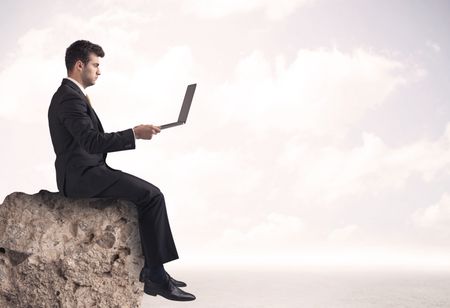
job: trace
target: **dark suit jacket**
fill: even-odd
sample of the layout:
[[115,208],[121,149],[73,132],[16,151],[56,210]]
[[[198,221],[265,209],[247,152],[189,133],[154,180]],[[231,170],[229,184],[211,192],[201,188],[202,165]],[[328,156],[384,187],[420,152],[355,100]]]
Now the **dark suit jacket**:
[[106,157],[108,152],[127,150],[135,148],[135,141],[132,129],[111,133],[105,133],[98,117],[88,102],[86,97],[75,83],[67,79],[63,79],[62,83],[52,98],[48,112],[49,127],[56,158],[55,162],[57,185],[59,190],[64,196],[73,197],[93,197],[119,179],[120,171],[110,168],[106,163]]

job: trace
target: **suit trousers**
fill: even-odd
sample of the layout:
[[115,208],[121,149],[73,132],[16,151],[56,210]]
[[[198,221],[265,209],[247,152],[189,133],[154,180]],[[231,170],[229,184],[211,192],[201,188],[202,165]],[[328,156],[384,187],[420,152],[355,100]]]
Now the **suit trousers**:
[[139,229],[142,249],[145,257],[145,267],[162,264],[179,258],[170,227],[164,197],[159,188],[148,182],[130,174],[117,170],[113,171],[120,173],[120,179],[93,197],[100,198],[109,198],[124,199],[132,202],[137,206]]

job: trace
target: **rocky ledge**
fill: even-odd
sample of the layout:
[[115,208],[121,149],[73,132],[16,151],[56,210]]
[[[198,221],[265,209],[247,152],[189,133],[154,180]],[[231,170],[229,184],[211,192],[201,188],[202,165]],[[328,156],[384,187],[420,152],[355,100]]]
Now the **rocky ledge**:
[[140,244],[136,207],[130,202],[124,200],[104,199],[76,199],[66,198],[57,193],[42,190],[38,193],[33,195],[17,192],[8,195],[0,206],[0,307],[139,307],[143,296],[143,284],[138,281],[139,272],[143,265],[144,261]]

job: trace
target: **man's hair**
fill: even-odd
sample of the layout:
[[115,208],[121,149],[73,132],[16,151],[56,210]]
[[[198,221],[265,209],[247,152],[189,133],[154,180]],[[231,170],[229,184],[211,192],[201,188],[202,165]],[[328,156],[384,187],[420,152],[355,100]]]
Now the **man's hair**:
[[90,42],[86,40],[78,40],[73,43],[67,48],[65,56],[65,62],[68,73],[72,69],[77,61],[80,60],[85,64],[87,64],[89,60],[90,53],[93,53],[99,57],[104,57],[105,54],[101,46]]

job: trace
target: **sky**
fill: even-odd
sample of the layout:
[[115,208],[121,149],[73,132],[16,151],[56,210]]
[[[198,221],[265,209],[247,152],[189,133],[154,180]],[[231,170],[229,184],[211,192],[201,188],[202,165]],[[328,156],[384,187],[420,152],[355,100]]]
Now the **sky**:
[[95,86],[86,89],[107,133],[119,131],[141,124],[166,124],[176,119],[187,84],[198,83],[187,125],[165,130],[151,140],[137,140],[136,150],[108,153],[109,166],[140,177],[158,186],[165,195],[172,229],[180,256],[176,264],[238,266],[395,267],[450,270],[450,59],[449,55],[450,5],[449,1],[287,0],[275,1],[261,0],[241,1],[207,0],[133,1],[105,0],[68,2],[62,1],[6,1],[0,3],[0,29],[3,41],[0,45],[0,133],[2,139],[0,201],[16,190],[32,194],[42,189],[57,192],[54,157],[48,126],[47,111],[52,96],[66,75],[64,60],[65,49],[75,40],[86,39],[102,46],[106,53],[100,64],[102,73]]

